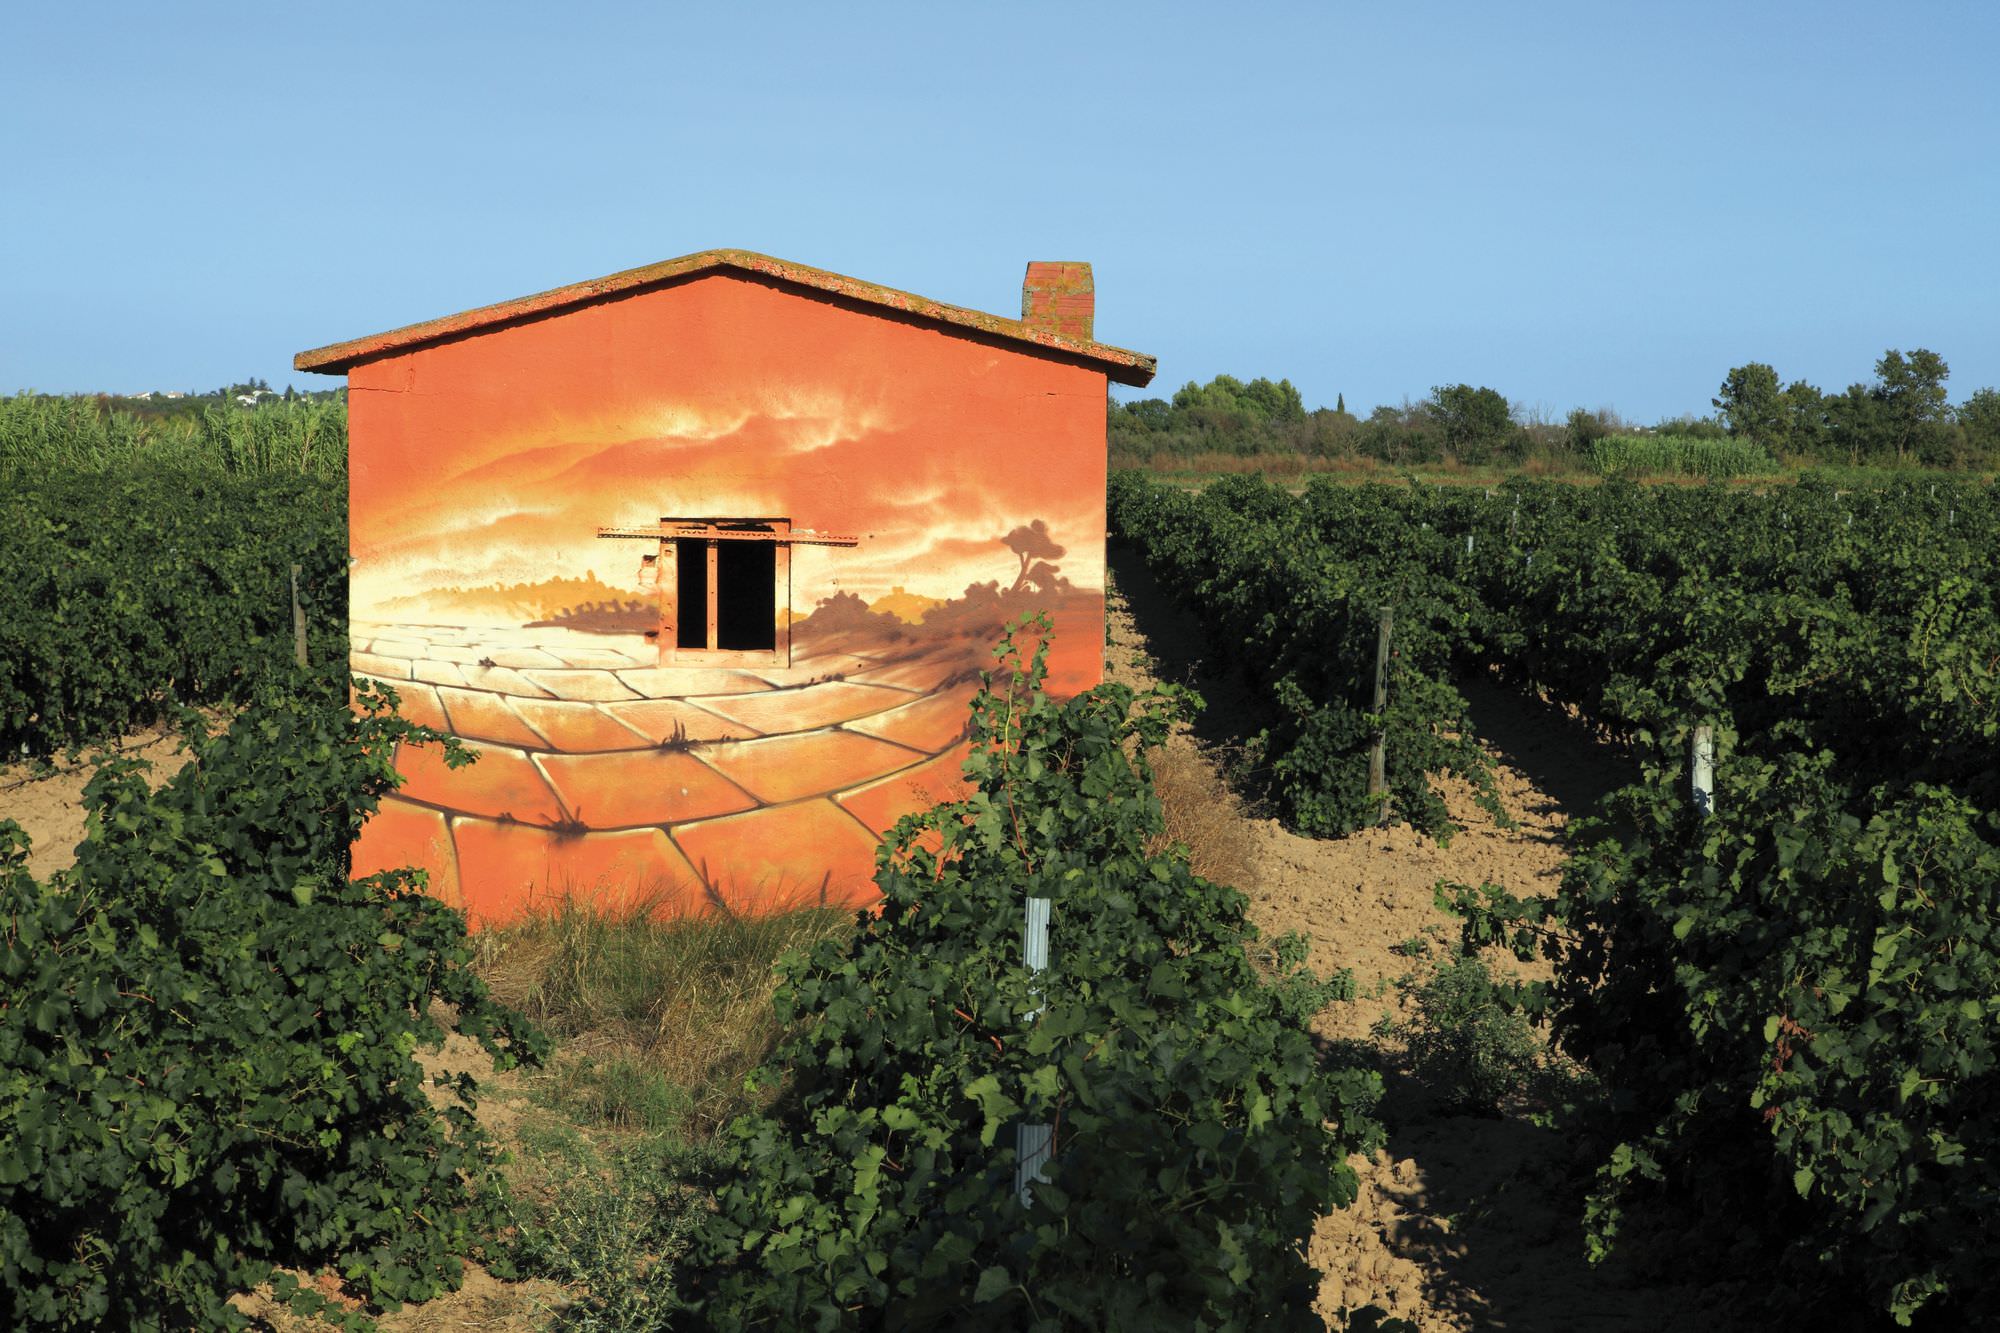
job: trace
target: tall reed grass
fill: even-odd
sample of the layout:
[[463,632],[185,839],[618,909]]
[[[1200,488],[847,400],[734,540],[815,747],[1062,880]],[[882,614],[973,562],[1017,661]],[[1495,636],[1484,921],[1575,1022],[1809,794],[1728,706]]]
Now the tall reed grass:
[[1743,440],[1729,439],[1711,440],[1673,434],[1659,434],[1647,436],[1609,435],[1593,441],[1590,447],[1591,468],[1604,476],[1624,473],[1715,478],[1774,474],[1781,470],[1778,461],[1761,447]]
[[346,471],[347,419],[345,403],[331,400],[272,401],[246,408],[231,404],[203,405],[193,412],[150,418],[109,407],[90,397],[23,394],[0,398],[0,472],[108,472],[148,466],[217,471],[242,475],[280,473],[344,478]]

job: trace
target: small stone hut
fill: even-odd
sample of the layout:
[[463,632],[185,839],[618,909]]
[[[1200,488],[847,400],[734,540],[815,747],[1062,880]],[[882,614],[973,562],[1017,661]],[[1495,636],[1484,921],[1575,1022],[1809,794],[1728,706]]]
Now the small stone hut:
[[982,313],[752,252],[717,249],[299,354],[297,369],[347,376],[349,390],[352,670],[393,684],[406,716],[462,738],[479,762],[447,769],[434,746],[405,746],[395,759],[406,783],[366,825],[355,851],[355,873],[411,864],[428,870],[432,890],[488,925],[565,898],[756,911],[809,902],[866,903],[880,836],[899,817],[956,791],[969,699],[1001,625],[1030,610],[1053,617],[1052,687],[1074,692],[1102,673],[1107,383],[1146,385],[1154,358],[1093,341],[1092,271],[1086,263],[1030,263],[1018,319]]

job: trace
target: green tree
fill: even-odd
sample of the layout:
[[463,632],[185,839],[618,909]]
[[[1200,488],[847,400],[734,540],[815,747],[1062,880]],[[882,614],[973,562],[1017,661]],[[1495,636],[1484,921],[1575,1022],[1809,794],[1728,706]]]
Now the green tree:
[[1824,399],[1828,443],[1831,451],[1837,455],[1844,455],[1850,466],[1877,459],[1889,451],[1883,404],[1869,385],[1853,384],[1841,395]]
[[1286,378],[1276,381],[1261,377],[1250,382],[1246,387],[1246,397],[1264,419],[1274,423],[1295,423],[1303,421],[1306,416],[1301,394]]
[[1494,389],[1461,384],[1434,387],[1425,408],[1426,413],[1437,426],[1445,448],[1462,461],[1474,463],[1487,461],[1514,429],[1509,405],[1505,397]]
[[1114,429],[1119,426],[1148,433],[1169,429],[1172,423],[1173,409],[1167,401],[1159,398],[1147,398],[1120,405],[1114,403],[1112,407]]
[[1824,395],[1817,387],[1802,379],[1787,386],[1782,395],[1781,408],[1787,418],[1786,435],[1793,452],[1817,458],[1827,449],[1828,437],[1827,409]]
[[1573,410],[1567,417],[1565,438],[1568,446],[1580,454],[1587,454],[1593,442],[1612,432],[1602,412],[1595,412],[1580,407]]
[[1920,348],[1906,354],[1891,348],[1875,365],[1878,382],[1872,393],[1883,408],[1882,423],[1888,442],[1899,462],[1914,460],[1930,463],[1947,462],[1949,413],[1945,382],[1949,375],[1948,366],[1939,354]]
[[1776,370],[1768,364],[1753,362],[1730,369],[1711,404],[1719,410],[1730,436],[1746,439],[1769,448],[1778,448],[1786,442],[1788,420]]
[[1301,422],[1305,417],[1302,396],[1288,380],[1273,381],[1261,377],[1246,383],[1230,375],[1218,375],[1205,386],[1191,381],[1174,395],[1173,408],[1185,411],[1206,410],[1213,412],[1251,418],[1259,422],[1277,424]]
[[1989,464],[2000,455],[2000,392],[1989,386],[1976,391],[1957,411],[1957,418],[1970,462]]

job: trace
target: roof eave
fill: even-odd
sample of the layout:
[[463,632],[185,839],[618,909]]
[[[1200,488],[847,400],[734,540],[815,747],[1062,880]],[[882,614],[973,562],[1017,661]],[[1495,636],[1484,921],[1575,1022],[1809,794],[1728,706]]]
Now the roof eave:
[[421,346],[534,317],[543,316],[710,271],[732,269],[820,291],[951,327],[962,328],[1083,362],[1121,384],[1142,388],[1155,376],[1156,359],[1149,355],[1085,339],[1076,339],[1012,319],[941,302],[877,284],[743,250],[722,249],[706,251],[296,354],[295,370],[337,375],[360,363],[398,355]]

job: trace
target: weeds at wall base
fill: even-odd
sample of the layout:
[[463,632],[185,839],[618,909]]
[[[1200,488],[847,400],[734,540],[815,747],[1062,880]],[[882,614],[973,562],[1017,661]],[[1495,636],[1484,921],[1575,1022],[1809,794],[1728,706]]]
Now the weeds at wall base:
[[561,1055],[536,1081],[538,1095],[582,1118],[632,1129],[666,1130],[697,1141],[758,1102],[744,1091],[744,1080],[765,1058],[780,1029],[769,1005],[777,959],[849,926],[853,913],[816,907],[765,916],[662,911],[663,895],[639,893],[614,906],[571,889],[528,920],[480,935],[480,971],[497,996],[561,1039]]

